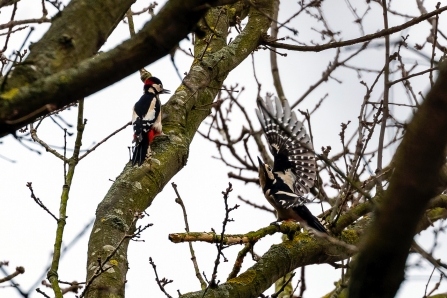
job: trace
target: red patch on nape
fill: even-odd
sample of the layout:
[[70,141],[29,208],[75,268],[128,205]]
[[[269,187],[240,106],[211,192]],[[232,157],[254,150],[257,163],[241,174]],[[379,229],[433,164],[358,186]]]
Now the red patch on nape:
[[149,78],[144,81],[144,85],[152,85],[155,83]]

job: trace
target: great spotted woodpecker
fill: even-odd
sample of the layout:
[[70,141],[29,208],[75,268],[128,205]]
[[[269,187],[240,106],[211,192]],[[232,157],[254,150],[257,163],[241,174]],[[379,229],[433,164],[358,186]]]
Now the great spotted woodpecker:
[[140,167],[145,160],[145,159],[150,157],[150,145],[152,142],[154,137],[162,134],[161,111],[161,103],[159,99],[159,94],[168,94],[171,92],[163,88],[162,82],[157,77],[150,77],[144,81],[144,93],[138,102],[134,105],[132,119],[132,123],[134,132],[133,143],[135,143],[132,160],[132,166],[138,163]]
[[[324,233],[327,233],[326,229],[304,204],[305,199],[304,196],[314,184],[316,176],[316,163],[312,145],[309,137],[306,133],[303,123],[297,120],[295,113],[291,111],[290,107],[286,100],[283,106],[278,98],[275,98],[276,110],[275,112],[271,99],[267,98],[265,103],[260,100],[256,112],[269,145],[269,148],[274,158],[273,169],[258,157],[259,167],[259,178],[262,189],[267,200],[276,209],[277,220],[271,224],[286,220],[292,220],[300,222],[303,225]],[[289,137],[279,125],[275,124],[271,117],[274,117],[280,123],[295,137],[293,138]]]

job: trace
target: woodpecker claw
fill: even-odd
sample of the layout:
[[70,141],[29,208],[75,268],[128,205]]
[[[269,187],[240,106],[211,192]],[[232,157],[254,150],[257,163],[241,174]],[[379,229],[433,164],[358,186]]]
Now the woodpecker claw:
[[281,223],[280,225],[279,221],[273,221],[275,222],[272,222],[269,224],[277,227],[280,227]]

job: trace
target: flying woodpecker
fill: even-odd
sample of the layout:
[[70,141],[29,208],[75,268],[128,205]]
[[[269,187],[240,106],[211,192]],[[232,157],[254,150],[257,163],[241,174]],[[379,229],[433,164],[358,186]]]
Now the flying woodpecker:
[[[275,98],[276,110],[274,109],[271,98],[267,98],[265,103],[261,100],[258,101],[258,108],[256,113],[268,142],[270,151],[274,158],[273,169],[258,157],[259,167],[259,178],[262,189],[267,200],[276,209],[277,220],[271,224],[286,220],[292,220],[300,222],[303,226],[312,228],[323,233],[327,233],[326,229],[304,204],[305,200],[303,196],[307,194],[313,185],[316,178],[316,162],[312,144],[309,137],[306,133],[303,123],[297,120],[295,113],[291,111],[289,104],[285,101],[283,106],[278,98]],[[295,138],[290,137],[284,130],[272,120],[273,116]]]
[[132,166],[138,163],[140,167],[145,160],[145,159],[150,157],[151,152],[150,150],[150,146],[155,136],[162,134],[161,111],[161,103],[159,99],[159,94],[168,94],[171,92],[163,88],[162,82],[157,77],[150,77],[144,81],[144,93],[138,102],[137,101],[133,108],[132,122],[134,134],[133,143],[135,143],[132,160]]

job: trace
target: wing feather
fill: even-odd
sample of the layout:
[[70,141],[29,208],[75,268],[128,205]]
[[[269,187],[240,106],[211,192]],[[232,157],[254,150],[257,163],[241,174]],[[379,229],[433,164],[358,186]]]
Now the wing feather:
[[[297,178],[294,184],[294,190],[298,195],[302,196],[308,193],[315,182],[316,176],[316,162],[312,144],[310,138],[307,134],[304,126],[302,122],[298,121],[295,112],[291,111],[289,104],[286,101],[283,106],[278,98],[273,99],[268,98],[264,101],[258,100],[259,109],[255,110],[267,139],[271,153],[274,157],[275,163],[273,169],[274,173],[280,171],[285,173],[289,168]],[[290,138],[287,133],[282,130],[271,118],[271,116],[276,117],[277,120],[285,126],[286,130],[296,137]],[[273,107],[274,100],[276,108]],[[265,112],[266,109],[269,113]]]

